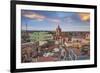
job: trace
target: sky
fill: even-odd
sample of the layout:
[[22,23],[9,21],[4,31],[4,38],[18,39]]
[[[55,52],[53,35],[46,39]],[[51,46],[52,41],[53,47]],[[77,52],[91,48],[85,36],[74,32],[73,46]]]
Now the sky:
[[33,30],[41,31],[39,30],[50,31],[55,31],[58,25],[59,25],[63,32],[64,31],[90,31],[90,13],[78,12],[69,12],[53,11],[47,11],[31,10],[21,10],[21,22],[22,30],[26,30],[26,24],[27,26],[27,30],[31,30],[35,31]]

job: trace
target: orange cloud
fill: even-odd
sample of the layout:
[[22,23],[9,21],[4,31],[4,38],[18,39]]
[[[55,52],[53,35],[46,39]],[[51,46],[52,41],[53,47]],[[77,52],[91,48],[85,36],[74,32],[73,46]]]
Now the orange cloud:
[[88,13],[79,13],[79,15],[82,21],[86,21],[90,20],[90,14]]

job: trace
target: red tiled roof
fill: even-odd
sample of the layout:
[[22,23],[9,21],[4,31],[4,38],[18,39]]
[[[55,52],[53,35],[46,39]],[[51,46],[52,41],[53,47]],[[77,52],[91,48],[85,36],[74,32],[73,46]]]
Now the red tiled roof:
[[55,61],[56,59],[53,57],[49,57],[51,56],[47,57],[39,57],[38,61],[41,62],[51,61]]

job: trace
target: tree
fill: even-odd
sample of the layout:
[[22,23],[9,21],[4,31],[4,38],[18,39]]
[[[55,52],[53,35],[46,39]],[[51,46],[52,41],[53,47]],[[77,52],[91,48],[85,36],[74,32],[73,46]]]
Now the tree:
[[30,35],[30,40],[34,42],[36,42],[48,40],[52,39],[52,35],[47,32],[33,32],[31,36]]

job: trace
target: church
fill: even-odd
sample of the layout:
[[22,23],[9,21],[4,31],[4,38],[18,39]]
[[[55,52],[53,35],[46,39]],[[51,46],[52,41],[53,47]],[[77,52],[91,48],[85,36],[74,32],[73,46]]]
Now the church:
[[62,31],[62,30],[59,25],[58,25],[55,32],[54,37],[53,35],[55,42],[55,44],[64,44],[65,40],[65,36],[63,32]]

